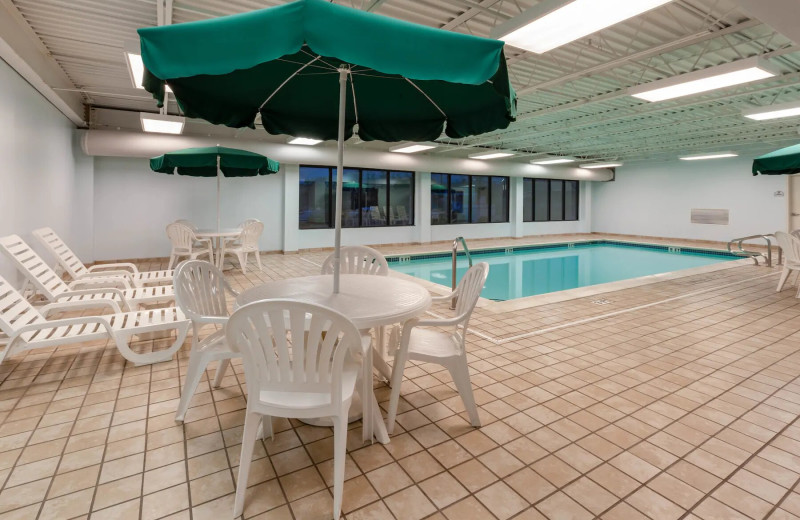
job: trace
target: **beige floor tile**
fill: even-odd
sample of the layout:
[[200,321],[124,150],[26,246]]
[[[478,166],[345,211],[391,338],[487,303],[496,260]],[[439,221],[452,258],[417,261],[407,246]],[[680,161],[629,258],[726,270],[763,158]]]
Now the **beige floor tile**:
[[509,518],[523,510],[528,506],[527,502],[505,483],[498,482],[474,494],[480,501],[489,510],[496,516],[502,520]]
[[385,501],[390,510],[394,513],[396,517],[411,520],[418,520],[427,516],[436,511],[435,507],[422,492],[417,486],[412,486],[386,498]]
[[562,492],[558,492],[537,504],[536,507],[540,512],[548,518],[554,520],[587,520],[593,518],[593,515],[568,496]]
[[465,499],[450,506],[443,511],[448,520],[463,520],[467,518],[478,520],[496,520],[497,517],[491,513],[474,497],[470,496]]
[[89,513],[92,500],[94,493],[94,489],[85,489],[85,490],[57,497],[46,501],[43,506],[39,518],[42,520],[58,520],[68,518],[72,518]]
[[189,508],[189,499],[188,486],[184,483],[143,497],[141,515],[142,520],[154,520]]
[[469,494],[467,490],[453,476],[448,473],[440,473],[440,474],[420,483],[419,486],[422,490],[440,511],[441,510],[453,503],[465,497]]

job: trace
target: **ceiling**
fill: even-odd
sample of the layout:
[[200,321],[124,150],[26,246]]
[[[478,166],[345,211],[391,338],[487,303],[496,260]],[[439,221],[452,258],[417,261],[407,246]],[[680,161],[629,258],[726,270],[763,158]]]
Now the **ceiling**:
[[[793,41],[753,16],[754,9],[741,9],[753,0],[676,0],[650,12],[541,55],[506,47],[511,79],[519,95],[518,120],[506,129],[466,139],[439,139],[445,145],[431,153],[464,156],[486,147],[516,150],[518,161],[544,154],[559,154],[591,159],[666,159],[692,153],[732,150],[750,156],[798,142],[799,117],[757,122],[741,117],[742,108],[800,100],[800,40]],[[65,80],[59,86],[49,85],[61,94],[80,95],[92,128],[136,128],[139,111],[158,111],[147,93],[132,87],[123,58],[123,41],[135,39],[137,28],[165,23],[180,23],[266,7],[286,2],[273,0],[0,0],[14,15],[17,24],[37,38]],[[487,37],[491,28],[535,4],[539,0],[335,0],[341,4],[452,31]],[[780,70],[782,75],[746,85],[658,103],[643,102],[625,94],[627,87],[760,54]],[[231,130],[196,121],[187,124],[186,133],[235,136],[284,141],[261,130]],[[798,16],[795,0],[771,0],[778,9],[769,14],[773,20]],[[385,143],[364,143],[358,146],[387,148]],[[178,113],[174,102],[169,112]]]

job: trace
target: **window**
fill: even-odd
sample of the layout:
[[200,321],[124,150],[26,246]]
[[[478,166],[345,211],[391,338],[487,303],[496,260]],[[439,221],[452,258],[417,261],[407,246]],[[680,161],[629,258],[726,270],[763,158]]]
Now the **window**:
[[567,180],[535,179],[525,178],[523,188],[523,220],[527,222],[564,221],[579,221],[579,181]]
[[431,178],[431,224],[496,223],[509,222],[509,177],[489,176],[474,176],[454,174],[442,174],[432,173]]
[[[342,207],[342,227],[372,227],[413,225],[414,172],[345,168],[343,172]],[[334,228],[336,167],[300,166],[299,214],[299,229]]]

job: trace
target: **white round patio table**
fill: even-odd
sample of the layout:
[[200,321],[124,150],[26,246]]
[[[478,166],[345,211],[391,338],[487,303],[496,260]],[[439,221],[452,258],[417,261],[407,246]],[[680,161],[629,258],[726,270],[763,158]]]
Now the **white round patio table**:
[[[404,322],[420,315],[429,309],[432,302],[430,294],[424,287],[411,281],[387,276],[348,274],[342,274],[340,278],[340,292],[333,295],[333,275],[320,275],[285,279],[266,283],[241,292],[236,299],[236,308],[261,300],[285,298],[329,307],[348,317],[360,331]],[[371,395],[374,433],[380,442],[387,443],[388,438],[378,404]],[[368,431],[367,420],[364,425],[365,438],[373,436]],[[372,364],[372,348],[364,362]],[[314,421],[310,424],[323,424],[318,421]]]
[[212,239],[214,246],[213,253],[216,257],[211,261],[221,269],[222,269],[222,260],[224,260],[221,256],[221,241],[227,238],[232,238],[237,237],[241,234],[242,230],[241,228],[224,228],[220,230],[210,229],[199,229],[195,232],[195,236],[199,238],[208,238]]

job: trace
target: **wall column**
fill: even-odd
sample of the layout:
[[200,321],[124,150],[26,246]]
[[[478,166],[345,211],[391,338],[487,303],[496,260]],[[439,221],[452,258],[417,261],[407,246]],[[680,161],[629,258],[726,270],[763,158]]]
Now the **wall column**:
[[516,238],[520,238],[524,236],[523,225],[523,218],[524,202],[523,198],[524,192],[524,178],[520,177],[510,177],[509,213],[509,217],[511,225],[512,237]]
[[283,253],[298,252],[299,226],[299,164],[282,164],[283,186],[284,197],[283,240]]
[[417,181],[416,183],[418,190],[416,194],[415,215],[415,224],[418,230],[418,242],[422,244],[426,244],[431,242],[431,172],[416,172]]

